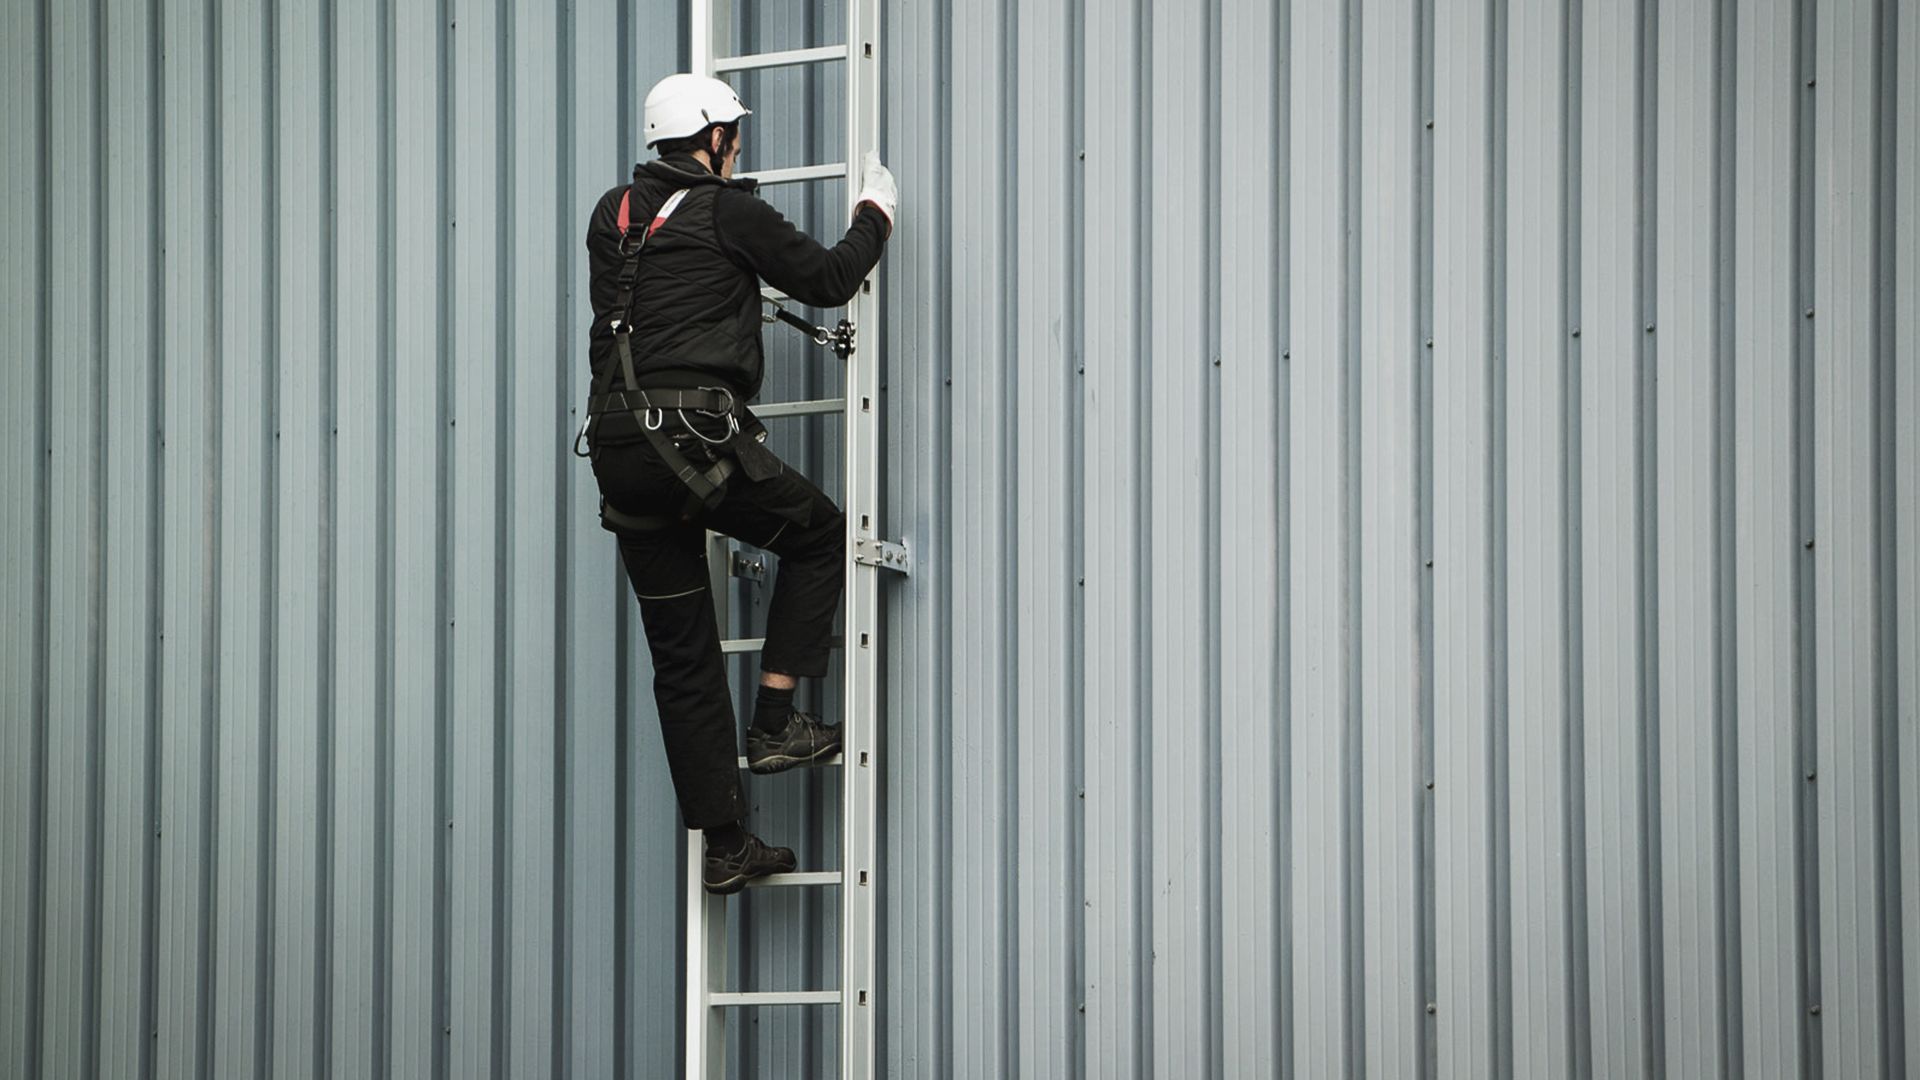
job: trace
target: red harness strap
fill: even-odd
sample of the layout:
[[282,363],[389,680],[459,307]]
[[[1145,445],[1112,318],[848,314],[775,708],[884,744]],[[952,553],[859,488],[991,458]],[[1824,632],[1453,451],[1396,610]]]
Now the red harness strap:
[[[662,206],[648,227],[647,234],[649,238],[663,226],[667,220],[680,204],[690,189],[681,189],[672,195]],[[629,230],[631,221],[630,208],[631,186],[622,195],[617,214],[617,225],[623,238]]]

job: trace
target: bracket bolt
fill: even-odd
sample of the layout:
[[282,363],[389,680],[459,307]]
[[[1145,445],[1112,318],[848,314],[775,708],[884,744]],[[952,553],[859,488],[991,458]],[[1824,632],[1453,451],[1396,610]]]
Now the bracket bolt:
[[1437,1013],[1437,1005],[1433,1002],[1428,1002],[1426,1005],[1426,1011],[1429,1015],[1433,1015]]
[[1813,318],[1815,314],[1815,309],[1812,307],[1807,307],[1804,312],[1804,316],[1809,319]]

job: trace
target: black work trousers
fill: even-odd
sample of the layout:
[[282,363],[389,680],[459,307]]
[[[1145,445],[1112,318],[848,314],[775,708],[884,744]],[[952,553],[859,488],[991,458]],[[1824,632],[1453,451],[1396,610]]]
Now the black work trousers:
[[[778,555],[761,662],[762,670],[797,677],[821,677],[827,673],[832,622],[843,590],[844,513],[812,483],[789,466],[770,479],[754,482],[737,470],[726,483],[723,500],[678,525],[653,531],[617,534],[624,565],[638,600],[655,670],[654,687],[668,763],[687,828],[708,828],[742,820],[746,810],[737,763],[739,735],[721,652],[714,597],[710,593],[705,531],[717,531]],[[603,495],[614,508],[635,515],[676,515],[687,506],[689,491],[648,443],[599,447],[592,466]],[[698,444],[689,443],[687,453],[698,464]]]

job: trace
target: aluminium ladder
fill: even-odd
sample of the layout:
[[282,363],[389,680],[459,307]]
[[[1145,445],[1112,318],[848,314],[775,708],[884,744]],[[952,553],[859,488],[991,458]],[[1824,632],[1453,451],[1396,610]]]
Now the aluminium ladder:
[[[842,413],[845,472],[842,502],[848,525],[844,604],[842,754],[826,766],[842,769],[841,870],[806,870],[759,879],[753,887],[838,887],[841,899],[839,989],[760,991],[726,989],[726,898],[706,895],[702,885],[703,837],[689,830],[686,849],[686,913],[685,1076],[690,1080],[721,1080],[725,1075],[726,1010],[746,1006],[839,1006],[841,1075],[852,1080],[872,1080],[874,1068],[875,964],[878,729],[878,583],[880,569],[908,572],[906,546],[878,539],[877,284],[871,274],[848,307],[846,318],[858,335],[846,362],[843,398],[755,406],[762,419]],[[696,73],[723,77],[730,72],[814,64],[838,65],[845,75],[845,151],[840,162],[744,173],[766,184],[845,179],[848,212],[853,208],[862,156],[879,141],[878,0],[848,0],[845,44],[749,55],[727,55],[732,46],[732,0],[692,0],[690,60]],[[723,628],[728,625],[726,582],[732,567],[724,544],[709,536],[709,570]],[[722,643],[728,654],[758,651],[761,639],[735,639]]]

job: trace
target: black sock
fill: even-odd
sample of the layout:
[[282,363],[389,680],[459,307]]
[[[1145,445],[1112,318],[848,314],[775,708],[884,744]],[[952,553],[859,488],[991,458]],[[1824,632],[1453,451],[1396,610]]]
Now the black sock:
[[794,688],[778,689],[763,685],[758,690],[753,726],[767,732],[778,732],[785,727],[793,708]]
[[719,855],[730,854],[739,850],[745,844],[745,833],[738,823],[734,822],[719,826],[702,829],[706,845],[707,853]]

